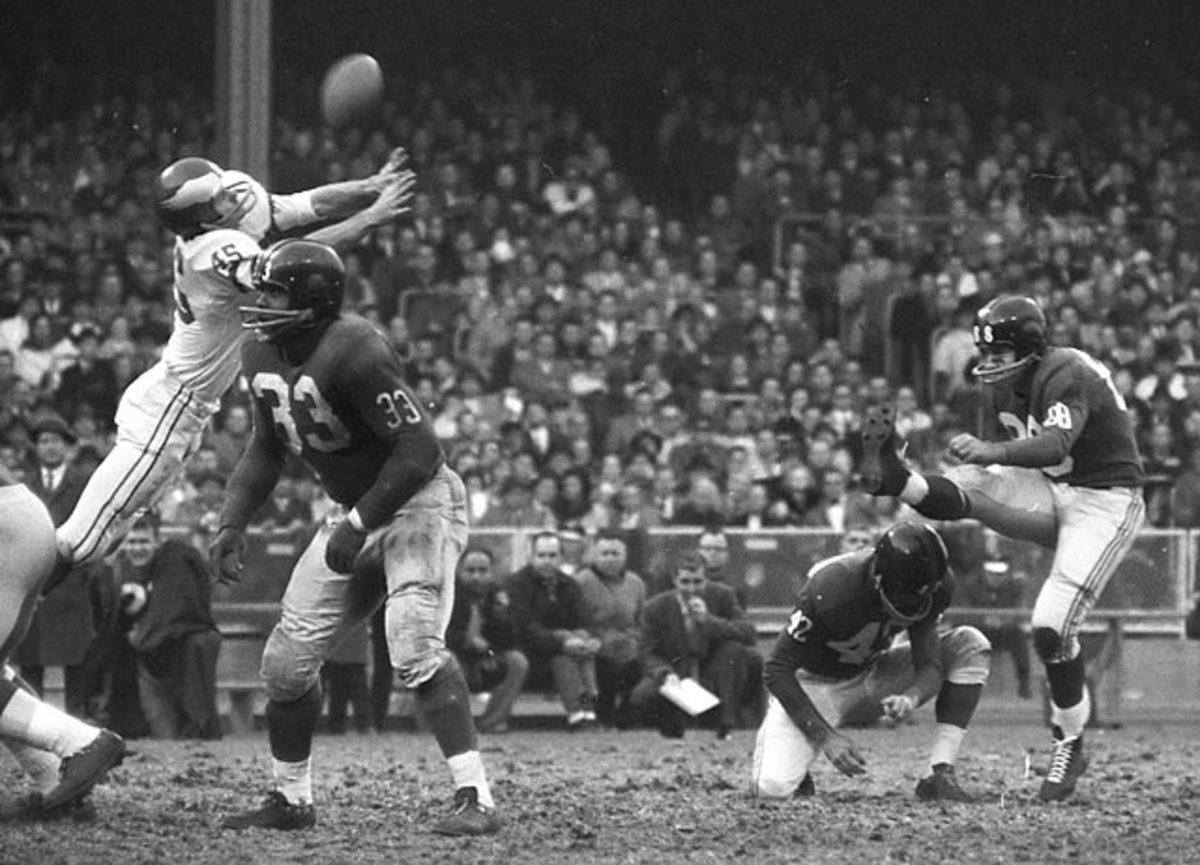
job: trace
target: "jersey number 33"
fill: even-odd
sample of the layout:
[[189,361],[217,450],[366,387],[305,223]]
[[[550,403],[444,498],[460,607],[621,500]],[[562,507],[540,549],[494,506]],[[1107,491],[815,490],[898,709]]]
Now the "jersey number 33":
[[277,432],[293,453],[299,455],[304,446],[326,453],[338,451],[348,446],[352,438],[349,431],[320,392],[315,381],[309,375],[301,375],[292,386],[279,374],[270,372],[259,372],[251,379],[251,389],[269,411]]

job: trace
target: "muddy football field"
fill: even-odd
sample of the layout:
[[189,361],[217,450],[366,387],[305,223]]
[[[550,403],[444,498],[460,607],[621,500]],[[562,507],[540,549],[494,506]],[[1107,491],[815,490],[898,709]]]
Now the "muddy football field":
[[[1047,732],[1036,724],[981,724],[970,732],[958,768],[963,786],[981,797],[977,805],[941,805],[916,802],[912,790],[925,769],[932,720],[923,717],[915,724],[851,732],[871,761],[867,777],[847,780],[824,761],[815,766],[816,798],[778,802],[755,801],[746,794],[754,731],[738,730],[730,741],[716,742],[711,732],[692,730],[683,741],[666,741],[652,731],[567,733],[525,730],[483,738],[483,749],[506,826],[499,836],[465,840],[433,836],[427,826],[448,809],[451,783],[431,737],[417,733],[318,737],[316,754],[318,826],[306,832],[226,832],[218,827],[224,814],[255,804],[265,790],[270,767],[265,734],[210,743],[134,742],[135,753],[94,794],[98,814],[93,822],[24,823],[11,817],[0,819],[0,863],[356,863],[395,862],[606,863],[612,862],[999,863],[1015,862],[1176,863],[1200,861],[1200,735],[1193,724],[1139,724],[1088,734],[1092,765],[1073,801],[1049,806],[1036,802],[1037,771],[1045,761]],[[6,799],[25,788],[14,762],[0,762],[0,787]]]

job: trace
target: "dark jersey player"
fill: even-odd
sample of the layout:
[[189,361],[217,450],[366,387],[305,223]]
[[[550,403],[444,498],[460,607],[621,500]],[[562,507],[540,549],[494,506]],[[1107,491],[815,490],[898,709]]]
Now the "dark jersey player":
[[966,433],[951,440],[949,452],[963,463],[943,476],[921,476],[904,465],[896,452],[893,409],[887,406],[868,409],[864,425],[864,488],[879,495],[896,495],[927,517],[946,520],[970,517],[1009,537],[1034,541],[1055,550],[1051,570],[1035,602],[1031,620],[1034,648],[1045,665],[1051,694],[1054,749],[1038,796],[1047,802],[1068,798],[1087,765],[1081,734],[1091,709],[1077,634],[1084,619],[1133,544],[1144,518],[1143,471],[1131,419],[1106,367],[1081,350],[1046,346],[1046,319],[1033,299],[1005,294],[988,303],[978,313],[973,334],[982,359],[973,372],[989,388],[997,425],[1007,431],[1007,441],[986,441]]
[[303,828],[314,823],[310,761],[312,739],[321,706],[319,669],[342,639],[383,602],[390,659],[403,683],[410,688],[447,761],[456,788],[454,812],[432,827],[443,834],[472,835],[494,832],[499,826],[478,748],[463,674],[443,640],[453,601],[455,566],[467,540],[466,500],[462,481],[447,467],[430,422],[402,379],[401,362],[383,336],[361,317],[340,314],[345,271],[336,253],[324,244],[288,239],[266,249],[255,266],[258,306],[243,309],[246,325],[260,336],[243,348],[243,369],[253,397],[254,433],[232,475],[212,555],[221,580],[237,580],[241,571],[245,528],[253,512],[271,493],[289,451],[311,465],[341,509],[328,519],[296,563],[283,598],[281,616],[264,649],[262,668],[269,700],[266,712],[275,784],[263,807],[227,819],[227,827]]
[[939,625],[939,617],[950,603],[954,588],[943,541],[930,525],[900,522],[884,533],[874,547],[824,560],[813,567],[796,607],[764,670],[769,697],[767,713],[757,735],[752,784],[754,794],[770,798],[812,794],[814,787],[808,770],[818,755],[824,753],[841,773],[852,777],[866,772],[866,760],[839,728],[842,724],[871,721],[883,715],[901,721],[935,695],[936,728],[930,757],[931,773],[917,784],[916,793],[921,800],[972,801],[957,783],[952,766],[990,670],[990,644],[978,630],[968,626],[948,628]]

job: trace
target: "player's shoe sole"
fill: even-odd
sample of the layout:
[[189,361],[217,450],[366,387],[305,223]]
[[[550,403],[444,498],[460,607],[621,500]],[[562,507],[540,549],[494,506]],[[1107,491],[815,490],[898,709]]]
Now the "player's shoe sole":
[[880,496],[897,496],[903,490],[908,473],[896,451],[895,426],[895,406],[890,404],[868,406],[864,414],[862,433],[863,456],[860,466],[860,474],[863,490],[869,494]]

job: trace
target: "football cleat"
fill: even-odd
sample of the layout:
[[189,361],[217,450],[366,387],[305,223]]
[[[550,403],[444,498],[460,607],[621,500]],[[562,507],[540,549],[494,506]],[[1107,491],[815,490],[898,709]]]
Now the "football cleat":
[[454,807],[451,814],[435,823],[431,829],[435,833],[450,836],[477,836],[496,833],[501,827],[501,822],[495,813],[494,809],[485,807],[478,802],[478,790],[474,787],[462,787],[455,792]]
[[226,818],[222,823],[222,828],[240,830],[251,828],[262,828],[286,831],[310,828],[315,825],[315,810],[312,803],[292,804],[279,790],[270,790],[260,808]]
[[895,432],[895,405],[885,404],[868,407],[864,415],[862,434],[863,454],[860,469],[861,480],[864,491],[871,495],[882,496],[898,496],[903,489],[910,473],[903,463],[897,451]]
[[968,803],[976,801],[974,797],[962,790],[957,781],[953,766],[945,763],[939,763],[932,768],[932,773],[918,782],[916,789],[916,797],[922,801],[944,801]]
[[1060,733],[1056,738],[1048,770],[1039,791],[1039,799],[1046,802],[1061,801],[1069,797],[1074,792],[1078,779],[1088,768],[1088,761],[1083,748],[1082,736],[1063,738]]
[[102,780],[110,769],[120,764],[125,754],[125,743],[121,737],[107,730],[101,730],[94,740],[77,752],[62,759],[60,770],[60,779],[58,785],[43,797],[44,810],[52,810],[84,796],[98,783]]

